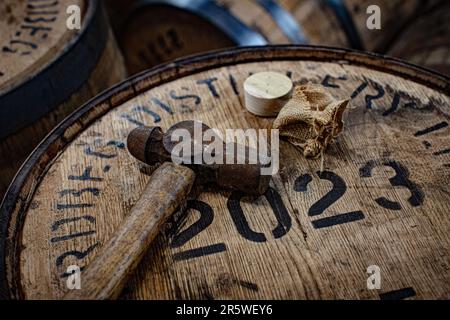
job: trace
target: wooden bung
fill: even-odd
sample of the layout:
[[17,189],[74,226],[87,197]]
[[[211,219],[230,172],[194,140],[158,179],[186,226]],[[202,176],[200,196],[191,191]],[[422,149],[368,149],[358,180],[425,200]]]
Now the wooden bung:
[[[110,288],[92,284],[85,277],[95,258],[127,220],[152,177],[150,168],[138,162],[127,151],[126,140],[129,133],[140,125],[159,126],[164,132],[176,122],[195,119],[221,131],[236,128],[270,129],[274,118],[258,117],[245,110],[243,85],[249,74],[268,70],[288,75],[295,84],[311,82],[323,85],[337,100],[351,98],[343,132],[324,154],[324,171],[319,172],[320,159],[306,160],[299,149],[284,140],[280,141],[280,166],[264,196],[250,196],[216,187],[209,187],[188,198],[184,214],[171,217],[146,251],[133,247],[143,257],[118,296],[122,299],[389,299],[395,297],[418,299],[449,299],[448,258],[450,220],[448,214],[450,148],[449,144],[450,84],[448,78],[404,62],[349,50],[292,46],[233,49],[185,59],[144,72],[105,92],[79,109],[58,126],[33,153],[17,175],[0,208],[0,293],[3,299],[57,299],[78,293],[67,288],[71,267],[80,267],[81,290],[108,292]],[[366,284],[373,266],[379,266],[382,280],[380,289],[370,290]],[[114,277],[117,265],[96,265],[103,270],[102,279]]]
[[[0,4],[0,80],[0,155],[0,200],[17,170],[25,159],[48,132],[77,107],[100,92],[125,78],[125,71],[122,59],[111,32],[99,0],[23,1],[4,0]],[[66,12],[70,5],[79,6],[81,15],[81,30],[69,30],[66,24],[69,16]]]
[[260,72],[252,75],[246,79],[244,83],[245,99],[245,106],[248,111],[256,115],[272,117],[276,116],[289,99],[291,96],[293,85],[291,80],[284,74],[268,71],[270,72]]
[[[384,53],[401,30],[415,19],[417,14],[425,11],[429,6],[443,0],[275,0],[192,0],[188,1],[180,0],[141,1],[137,0],[112,0],[107,2],[108,10],[126,60],[129,72],[133,74],[158,64],[191,54],[228,47],[270,44],[305,44],[344,47]],[[367,8],[374,5],[379,6],[381,15],[381,29],[367,29],[368,16]]]

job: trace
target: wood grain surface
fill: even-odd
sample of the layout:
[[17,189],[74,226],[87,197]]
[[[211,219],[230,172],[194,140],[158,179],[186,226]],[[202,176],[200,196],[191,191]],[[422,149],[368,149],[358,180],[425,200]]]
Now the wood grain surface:
[[[450,79],[401,62],[373,55],[316,47],[286,46],[261,48],[243,48],[191,58],[156,68],[125,82],[88,103],[60,125],[33,154],[16,178],[0,209],[1,227],[0,266],[1,292],[5,298],[58,299],[66,294],[67,267],[73,265],[85,268],[122,223],[149,181],[150,168],[141,165],[127,153],[125,143],[128,133],[138,125],[157,125],[165,129],[183,119],[201,120],[213,128],[270,128],[272,120],[251,115],[243,106],[243,83],[250,73],[269,70],[287,74],[296,83],[321,83],[338,99],[352,98],[343,133],[324,155],[324,172],[319,172],[320,160],[305,160],[294,146],[282,141],[280,145],[280,170],[273,178],[269,191],[263,196],[256,198],[214,189],[199,190],[199,195],[188,201],[186,215],[169,222],[164,231],[158,236],[121,294],[124,299],[383,299],[397,292],[414,299],[449,299],[449,184]],[[381,271],[381,290],[367,290],[367,267],[378,265]]]
[[227,35],[212,23],[190,11],[168,6],[151,4],[133,11],[123,24],[122,29],[118,31],[118,40],[123,52],[129,74],[134,74],[161,63],[192,54],[234,46],[235,44]]
[[[4,121],[20,119],[21,125],[4,136],[0,137],[0,199],[2,198],[9,184],[25,159],[44,137],[61,121],[76,108],[97,94],[116,83],[125,79],[126,73],[122,57],[115,40],[107,24],[98,23],[99,9],[96,2],[76,1],[45,1],[41,2],[19,1],[7,1],[0,4],[0,15],[6,14],[7,23],[0,38],[0,46],[9,47],[15,52],[0,49],[0,71],[5,70],[4,76],[0,76],[0,102],[8,101],[0,108],[10,108],[12,112],[3,112]],[[79,4],[83,11],[87,11],[82,18],[83,25],[79,32],[69,31],[66,26],[66,7],[70,4]],[[86,60],[74,61],[66,58],[81,46],[87,48]],[[102,34],[104,39],[97,39],[94,44],[85,39],[86,30],[95,34]],[[75,66],[76,74],[72,72],[74,68],[60,69],[58,62],[65,59],[64,63]],[[72,80],[80,77],[86,66],[93,64],[92,70],[87,70],[86,78]],[[55,95],[63,98],[55,106],[50,103]],[[22,90],[27,92],[10,99],[11,93]],[[48,91],[44,92],[34,88],[41,85]],[[33,121],[31,114],[40,113]],[[47,6],[47,11],[43,11],[40,6]],[[75,83],[70,89],[66,83]],[[26,16],[27,11],[33,18]],[[98,51],[98,57],[92,55]],[[24,86],[34,90],[26,90]],[[2,18],[0,23],[6,23]],[[86,50],[81,53],[86,56]],[[29,4],[33,9],[27,8]],[[77,85],[77,80],[82,84]],[[39,31],[33,31],[35,27]],[[24,94],[28,95],[25,100]]]
[[[77,30],[69,30],[66,26],[67,17],[66,12],[67,5],[78,5],[83,13],[86,11],[86,0],[64,0],[55,2],[51,1],[44,2],[40,4],[32,1],[26,1],[4,0],[0,5],[0,30],[2,30],[0,37],[0,42],[2,49],[0,52],[0,93],[19,84],[34,74],[46,67],[51,60],[60,53],[77,34]],[[35,18],[42,10],[43,4],[48,9],[43,18],[45,21],[38,23]]]
[[[118,35],[119,43],[125,55],[129,72],[133,74],[164,62],[191,54],[229,47],[236,45],[253,45],[251,37],[239,32],[232,37],[228,33],[231,29],[240,30],[242,25],[246,28],[255,32],[269,44],[303,44],[342,47],[385,53],[394,41],[402,41],[398,37],[399,32],[414,21],[418,14],[425,12],[428,7],[440,0],[313,0],[211,0],[209,6],[203,5],[205,1],[197,0],[190,1],[191,7],[181,1],[171,0],[144,3],[136,0],[110,0],[108,4],[111,20]],[[381,29],[368,29],[366,23],[369,16],[366,9],[371,5],[377,5],[381,12]],[[214,4],[225,12],[216,16],[212,14]]]
[[433,69],[443,74],[450,75],[450,23],[448,23],[450,16],[450,2],[446,1],[444,4],[436,6],[434,9],[423,15],[408,26],[402,33],[398,35],[398,39],[389,51],[390,55],[398,57],[419,65]]
[[166,221],[185,201],[194,183],[195,177],[195,172],[184,166],[174,164],[169,162],[165,162],[153,172],[148,184],[137,202],[115,233],[101,249],[96,258],[83,273],[83,286],[78,290],[71,291],[63,298],[67,300],[92,300],[117,298],[121,293],[126,282],[146,252],[150,244],[160,231],[161,227]]

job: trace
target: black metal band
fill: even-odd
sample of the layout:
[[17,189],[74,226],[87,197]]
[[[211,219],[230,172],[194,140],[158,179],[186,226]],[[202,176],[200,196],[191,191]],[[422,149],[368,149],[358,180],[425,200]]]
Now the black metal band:
[[362,50],[364,49],[361,39],[352,17],[350,13],[345,5],[342,0],[323,0],[326,4],[332,8],[342,27],[347,37],[348,41],[353,49]]
[[261,7],[263,7],[271,16],[275,22],[290,41],[293,44],[308,44],[308,41],[301,27],[293,16],[281,6],[274,0],[257,0]]
[[108,37],[108,27],[106,18],[99,0],[90,0],[89,7],[80,34],[69,42],[67,46],[61,54],[41,71],[21,84],[0,95],[0,140],[23,128],[30,125],[56,108],[65,101],[83,85],[90,76],[105,49]]
[[221,30],[238,46],[246,46],[267,45],[267,42],[262,35],[252,30],[237,18],[224,8],[220,6],[212,0],[142,0],[138,2],[137,7],[142,7],[146,5],[168,5],[191,12],[206,20]]

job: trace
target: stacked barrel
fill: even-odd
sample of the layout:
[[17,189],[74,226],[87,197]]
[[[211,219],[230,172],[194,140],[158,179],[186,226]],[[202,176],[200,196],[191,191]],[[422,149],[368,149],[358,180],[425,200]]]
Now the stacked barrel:
[[[409,59],[413,62],[424,62],[401,49],[410,47],[410,42],[420,41],[422,50],[426,51],[431,40],[428,35],[432,32],[434,41],[445,41],[449,32],[441,30],[449,25],[435,20],[433,25],[424,29],[424,23],[434,19],[427,16],[434,10],[442,21],[449,10],[444,8],[446,1],[438,0],[266,0],[193,0],[189,1],[173,0],[129,0],[108,1],[109,11],[130,72],[135,73],[156,65],[185,55],[237,45],[292,44],[324,45],[393,54],[398,57]],[[380,29],[368,24],[369,16],[379,14]],[[425,39],[420,39],[414,36],[418,31]],[[426,62],[425,66],[434,67]],[[443,69],[435,64],[434,68]]]
[[397,40],[389,51],[391,55],[405,59],[415,64],[425,66],[450,76],[450,2],[445,0],[445,4],[433,8],[419,17],[404,30],[400,35]]
[[[92,97],[125,78],[125,70],[122,58],[111,30],[106,16],[98,0],[65,0],[19,1],[7,0],[0,3],[0,89],[0,197],[2,196],[10,181],[23,161],[46,134],[70,113]],[[74,21],[70,21],[70,17],[66,12],[70,5],[74,9]],[[81,16],[79,30],[76,25],[78,12]],[[68,26],[69,22],[74,22],[74,28]]]

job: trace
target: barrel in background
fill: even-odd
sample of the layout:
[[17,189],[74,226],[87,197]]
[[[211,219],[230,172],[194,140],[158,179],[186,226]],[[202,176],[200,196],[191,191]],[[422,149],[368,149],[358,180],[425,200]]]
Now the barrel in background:
[[179,57],[201,52],[234,46],[236,42],[227,34],[220,29],[209,17],[211,13],[207,12],[208,18],[202,16],[193,9],[185,8],[164,4],[154,4],[135,8],[128,18],[126,25],[118,36],[129,72],[133,74],[155,65],[170,61]]
[[[418,14],[437,1],[413,0],[233,0],[193,0],[189,1],[175,0],[113,0],[108,2],[109,12],[130,73],[135,73],[150,67],[185,55],[232,46],[259,45],[266,43],[275,44],[300,44],[323,45],[351,48],[384,53],[400,31],[412,21]],[[369,30],[366,25],[368,15],[366,11],[369,5],[377,5],[381,11],[382,30]]]
[[[110,16],[116,29],[116,34],[124,56],[128,70],[132,74],[164,62],[168,62],[179,57],[201,52],[239,45],[262,45],[266,43],[260,35],[249,28],[232,15],[225,9],[217,5],[214,1],[194,0],[190,1],[176,0],[165,0],[147,1],[143,0],[126,2],[119,1],[108,4]],[[125,14],[118,14],[118,10],[122,10]]]
[[[0,22],[2,33],[0,41],[0,199],[21,163],[46,134],[59,122],[76,108],[101,91],[124,79],[126,73],[121,56],[101,5],[101,1],[94,0],[60,1],[43,0],[39,1],[15,1],[7,0],[0,4]],[[82,30],[69,30],[66,25],[67,16],[66,11],[68,5],[79,5],[82,15]]]
[[[299,44],[322,45],[351,48],[366,51],[385,52],[400,31],[411,23],[419,15],[442,2],[441,0],[309,0],[215,0],[216,3],[222,6],[252,29],[258,32],[271,44],[282,44],[286,43]],[[381,18],[381,29],[368,29],[367,21],[370,14],[366,11],[371,5],[380,8]]]
[[[370,51],[383,52],[395,36],[397,32],[410,22],[413,17],[422,9],[426,1],[422,0],[309,0],[279,0],[280,4],[293,15],[305,31],[310,44],[314,44],[350,47],[356,49]],[[373,29],[368,29],[366,23],[369,16],[366,11],[368,7],[374,5],[380,7],[382,26],[381,30]]]
[[450,76],[450,1],[437,6],[431,11],[421,16],[415,21],[399,35],[393,47],[389,50],[389,54],[409,61],[416,64],[424,66],[445,74]]

